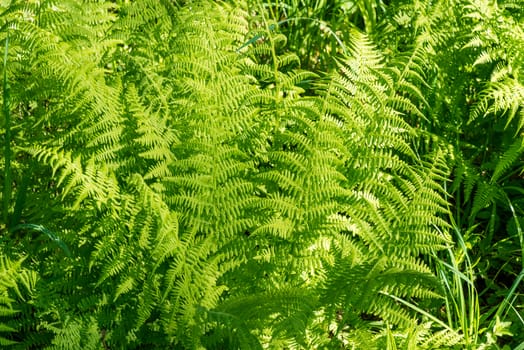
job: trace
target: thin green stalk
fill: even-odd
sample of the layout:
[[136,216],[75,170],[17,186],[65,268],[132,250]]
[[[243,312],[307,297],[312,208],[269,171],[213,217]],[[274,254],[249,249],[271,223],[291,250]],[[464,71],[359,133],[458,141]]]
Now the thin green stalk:
[[[466,286],[466,296],[464,293],[464,288],[459,276],[454,272],[454,277],[456,280],[456,286],[459,290],[460,295],[461,325],[467,335],[468,345],[472,345],[477,344],[479,332],[479,324],[480,318],[478,296],[476,289],[473,283],[468,283]],[[470,281],[474,281],[474,276],[473,265],[469,257],[468,249],[458,227],[454,226],[459,246],[462,250],[465,258],[465,269]],[[452,259],[457,270],[459,269],[455,262],[455,256]]]
[[[467,248],[461,233],[455,222],[453,217],[450,217],[451,223],[455,232],[458,246],[460,248],[462,257],[457,257],[456,253],[450,248],[447,249],[449,256],[449,264],[436,256],[434,257],[438,274],[446,290],[445,297],[446,309],[448,324],[453,328],[459,327],[463,334],[464,344],[468,349],[473,347],[477,344],[480,330],[480,309],[478,295],[474,283],[475,276],[472,263],[469,256]],[[462,261],[464,263],[463,272],[459,268]]]
[[3,85],[3,107],[5,119],[5,133],[4,156],[5,165],[4,166],[4,176],[3,199],[3,220],[6,226],[8,226],[9,211],[9,207],[11,200],[12,189],[11,186],[11,150],[10,146],[11,138],[11,131],[10,126],[11,122],[10,117],[9,88],[7,77],[7,62],[9,42],[9,33],[7,33],[5,44],[4,60],[3,64],[4,68]]
[[[280,83],[278,77],[278,63],[274,40],[271,34],[272,31],[279,23],[270,25],[267,19],[262,5],[260,4],[260,12],[263,21],[266,27],[266,30],[271,47],[271,53],[273,60],[273,66],[275,82],[275,96],[278,102],[280,102]],[[272,9],[270,7],[271,17],[276,18],[277,12],[273,13]],[[277,10],[280,3],[276,2],[277,6]]]
[[435,323],[439,325],[445,329],[451,332],[455,332],[454,331],[450,326],[445,323],[421,308],[410,302],[391,294],[384,291],[380,291],[379,293],[387,296],[395,300],[396,301],[401,303],[415,311],[426,317]]
[[519,217],[516,213],[515,209],[509,197],[505,193],[505,197],[509,205],[509,207],[512,213],[513,218],[514,218],[518,236],[520,245],[521,247],[521,258],[522,268],[524,271],[524,233],[520,225],[519,218]]
[[521,270],[517,277],[514,281],[511,287],[501,303],[497,309],[495,315],[490,323],[489,328],[492,329],[495,324],[497,318],[501,318],[502,314],[512,305],[510,301],[513,297],[524,276],[524,233],[520,225],[519,218],[511,201],[507,195],[505,195],[507,201],[510,209],[514,218],[518,236],[521,247],[521,260],[523,265]]
[[29,224],[19,224],[11,229],[13,233],[19,230],[30,230],[39,232],[44,234],[54,243],[64,251],[67,257],[71,257],[71,253],[69,249],[59,236],[45,227],[41,225]]
[[[289,22],[296,22],[305,20],[307,21],[311,21],[318,25],[322,25],[326,26],[326,31],[333,37],[343,50],[344,54],[349,55],[349,51],[345,45],[340,37],[330,28],[326,22],[314,18],[304,17],[294,17],[290,18],[277,22],[276,24],[266,25],[267,31],[270,32],[274,31],[278,27]],[[263,37],[262,33],[254,36],[248,40],[236,50],[237,53],[241,52],[241,50],[247,47]],[[265,16],[263,16],[263,20],[267,23]]]

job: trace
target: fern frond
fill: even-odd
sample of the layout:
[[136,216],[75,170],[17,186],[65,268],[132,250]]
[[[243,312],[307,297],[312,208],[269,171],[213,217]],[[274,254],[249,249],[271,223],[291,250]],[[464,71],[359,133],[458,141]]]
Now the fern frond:
[[499,201],[503,199],[503,191],[499,184],[494,183],[490,183],[482,180],[477,183],[476,193],[475,191],[472,207],[470,217],[471,221],[480,211],[484,209],[490,205],[494,204]]
[[490,83],[486,89],[482,93],[482,97],[472,112],[469,122],[471,123],[481,117],[485,117],[490,114],[497,115],[500,113],[506,114],[506,128],[508,128],[513,119],[517,117],[517,125],[515,129],[515,134],[518,134],[524,126],[524,121],[521,117],[522,113],[524,97],[524,87],[517,79],[506,79],[502,81]]
[[490,182],[491,184],[497,183],[504,174],[515,162],[521,155],[524,150],[524,138],[518,136],[515,141],[510,145],[500,157],[493,172]]
[[103,343],[103,337],[101,336],[101,332],[95,319],[92,317],[85,320],[78,320],[66,319],[61,327],[52,326],[48,326],[48,330],[52,330],[55,335],[53,339],[52,345],[45,348],[51,350],[71,350],[80,348],[94,350],[99,349]]
[[47,149],[43,147],[34,147],[26,150],[28,153],[40,160],[47,163],[53,168],[53,172],[61,171],[58,180],[58,185],[65,184],[63,192],[63,197],[71,194],[76,199],[72,208],[76,208],[87,198],[93,199],[99,206],[111,203],[111,205],[118,205],[119,187],[114,177],[102,166],[96,166],[93,160],[84,166],[81,161],[80,157],[72,158],[71,154],[53,149]]
[[25,311],[23,305],[29,301],[29,298],[34,291],[37,279],[36,272],[26,269],[23,265],[25,258],[14,259],[10,258],[2,251],[0,254],[0,345],[7,347],[12,346],[20,345],[20,338],[17,337],[17,333],[23,331],[22,326],[19,321]]
[[453,332],[448,330],[440,330],[442,331],[435,332],[430,336],[424,337],[421,346],[427,349],[433,349],[452,348],[460,343],[463,339],[463,335],[457,332]]

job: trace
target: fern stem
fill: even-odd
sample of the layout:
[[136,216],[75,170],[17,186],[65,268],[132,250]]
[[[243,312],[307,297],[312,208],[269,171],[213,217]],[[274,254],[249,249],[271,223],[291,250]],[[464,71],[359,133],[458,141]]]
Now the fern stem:
[[7,80],[7,61],[9,42],[9,33],[7,32],[5,43],[5,47],[3,67],[4,68],[3,85],[3,107],[5,119],[4,162],[5,160],[4,170],[3,204],[3,219],[6,226],[8,227],[8,218],[9,206],[11,199],[12,188],[11,187],[11,147],[10,149],[11,135],[10,124],[11,122],[10,117],[9,86]]
[[271,34],[272,26],[270,26],[267,20],[262,7],[261,8],[262,18],[266,27],[268,38],[271,44],[271,53],[273,61],[273,71],[275,82],[275,97],[277,102],[276,105],[280,104],[280,82],[278,78],[278,63],[274,40]]
[[421,308],[410,302],[391,294],[384,291],[380,291],[379,293],[383,295],[387,296],[403,304],[417,312],[426,317],[435,323],[439,325],[445,329],[451,332],[454,332],[454,330],[442,321],[437,318],[431,314],[427,312]]

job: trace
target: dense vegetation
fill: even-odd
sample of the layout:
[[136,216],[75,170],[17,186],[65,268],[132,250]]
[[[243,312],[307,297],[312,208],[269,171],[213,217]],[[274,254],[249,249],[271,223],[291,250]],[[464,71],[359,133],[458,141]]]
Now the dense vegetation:
[[399,1],[365,0],[251,0],[215,2],[207,0],[0,0],[0,41],[4,49],[2,72],[0,267],[0,347],[12,349],[524,349],[524,1],[471,0]]

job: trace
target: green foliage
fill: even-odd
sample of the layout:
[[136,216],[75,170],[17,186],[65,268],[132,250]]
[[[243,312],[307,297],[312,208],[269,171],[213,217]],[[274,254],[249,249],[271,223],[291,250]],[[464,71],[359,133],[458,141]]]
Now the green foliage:
[[[495,313],[504,314],[512,323],[511,328],[515,339],[513,345],[523,341],[517,334],[522,334],[522,294],[516,291],[521,287],[522,255],[522,237],[517,228],[522,216],[522,136],[521,123],[522,109],[522,26],[521,1],[470,1],[464,6],[464,2],[440,1],[431,3],[407,1],[390,9],[379,26],[382,30],[375,34],[381,45],[393,61],[413,45],[416,50],[421,50],[426,86],[418,85],[428,104],[420,108],[426,118],[408,118],[409,123],[419,126],[425,133],[424,142],[418,142],[417,151],[424,154],[437,146],[449,153],[448,163],[453,169],[450,188],[452,214],[449,221],[454,228],[456,243],[464,242],[451,255],[440,257],[449,264],[437,268],[456,289],[449,298],[467,303],[470,310],[477,310],[474,316],[466,316],[462,310],[447,318],[471,322],[464,334],[475,334],[480,337],[466,342],[473,348],[480,345],[495,347],[497,342],[488,337],[496,322]],[[459,275],[464,271],[471,283],[465,283]],[[464,257],[468,255],[474,257],[469,263]],[[451,257],[456,256],[456,266]],[[476,295],[482,296],[476,303]]]
[[266,26],[268,21],[271,23],[270,28],[280,28],[289,41],[288,48],[298,56],[303,66],[309,70],[325,72],[333,70],[333,58],[341,54],[347,54],[346,43],[351,39],[350,28],[358,28],[368,33],[372,32],[377,23],[377,19],[386,9],[385,1],[365,0],[361,1],[333,0],[329,1],[323,0],[271,0],[267,1],[255,0],[248,0],[250,11],[260,17],[252,22],[255,27]]
[[[460,250],[456,250],[450,232],[496,231],[498,207],[508,207],[510,246],[522,248],[522,202],[518,185],[522,169],[522,116],[519,43],[508,33],[519,25],[509,5],[500,7],[472,2],[460,10],[444,0],[427,6],[417,1],[387,5],[383,1],[291,2],[211,2],[207,1],[13,1],[2,8],[0,39],[5,40],[2,135],[5,141],[2,178],[3,216],[0,234],[0,345],[16,349],[136,349],[140,348],[223,349],[308,349],[313,348],[422,349],[499,344],[509,335],[508,312],[517,309],[521,277],[515,279],[501,306],[479,321],[478,304],[468,319],[456,317],[478,300],[467,244],[485,248],[495,234],[478,244],[460,236]],[[493,152],[494,133],[482,147],[475,139],[480,131],[462,132],[468,122],[479,129],[492,115],[504,139]],[[463,97],[449,87],[467,86],[473,102],[465,108],[458,104]],[[505,22],[492,38],[489,31],[501,16]],[[468,58],[458,69],[451,64],[456,57]],[[468,29],[445,31],[461,22]],[[483,335],[480,322],[490,327]]]

